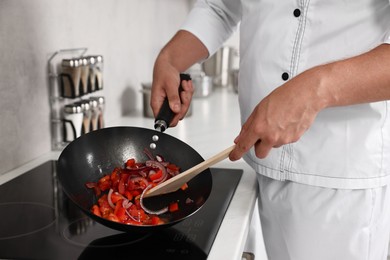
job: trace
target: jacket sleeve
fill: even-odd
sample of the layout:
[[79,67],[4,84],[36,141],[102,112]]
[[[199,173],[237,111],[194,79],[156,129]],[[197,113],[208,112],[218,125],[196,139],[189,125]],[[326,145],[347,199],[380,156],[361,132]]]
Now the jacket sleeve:
[[[389,44],[390,44],[390,27],[385,35],[384,40],[383,42]],[[389,1],[389,6],[390,4],[390,0]],[[390,13],[388,14],[389,16],[390,14]]]
[[195,35],[207,48],[210,56],[215,53],[232,34],[236,30],[241,18],[241,2],[238,0],[198,0],[189,14],[181,29],[188,31]]
[[384,39],[384,43],[390,44],[390,27],[389,30],[386,35]]

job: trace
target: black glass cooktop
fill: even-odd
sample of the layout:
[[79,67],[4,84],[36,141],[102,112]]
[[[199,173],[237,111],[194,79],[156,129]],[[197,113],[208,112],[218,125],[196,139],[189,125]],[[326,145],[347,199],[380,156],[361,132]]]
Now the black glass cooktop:
[[199,260],[207,258],[220,225],[242,175],[242,170],[230,169],[212,168],[213,187],[210,196],[202,208],[195,214],[183,221],[173,226],[160,231],[147,234],[137,234],[125,233],[111,229],[93,221],[89,218],[66,197],[56,179],[56,161],[49,161],[32,170],[0,186],[0,259],[114,259],[159,259],[190,259]]

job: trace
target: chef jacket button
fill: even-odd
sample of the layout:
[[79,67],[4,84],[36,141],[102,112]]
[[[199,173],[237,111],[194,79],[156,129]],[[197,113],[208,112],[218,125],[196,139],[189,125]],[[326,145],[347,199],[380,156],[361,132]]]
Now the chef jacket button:
[[287,81],[289,78],[289,74],[286,72],[285,71],[282,75],[282,79],[285,81]]
[[293,13],[295,17],[299,17],[301,14],[301,13],[300,9],[295,9]]

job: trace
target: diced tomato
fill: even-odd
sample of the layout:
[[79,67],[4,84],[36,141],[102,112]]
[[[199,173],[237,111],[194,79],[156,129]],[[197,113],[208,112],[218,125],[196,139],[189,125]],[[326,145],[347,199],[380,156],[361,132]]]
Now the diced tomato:
[[131,193],[131,191],[130,193],[127,189],[124,194],[129,201],[132,201],[133,199],[133,195]]
[[169,208],[169,212],[174,212],[178,210],[179,208],[178,203],[176,202],[172,202],[174,203],[170,203]]
[[105,206],[100,206],[99,209],[101,213],[103,216],[108,214],[112,213],[112,211],[111,207],[107,206],[109,207]]
[[135,221],[130,218],[128,218],[125,222],[125,224],[134,225],[141,225],[144,223],[136,221]]
[[139,196],[142,192],[138,190],[134,190],[132,191],[131,192],[132,196],[135,197]]
[[140,195],[134,196],[134,195],[133,193],[134,198],[134,202],[133,200],[134,205],[138,208],[141,208],[140,201]]
[[154,181],[159,179],[162,178],[162,174],[163,174],[161,169],[159,169],[156,173],[152,174],[151,174],[148,176],[151,181]]
[[150,224],[152,225],[156,225],[160,224],[161,221],[159,217],[157,216],[152,216],[150,219]]
[[91,210],[93,214],[100,217],[102,216],[98,205],[94,204],[96,205],[93,205]]
[[134,158],[130,158],[132,159],[127,160],[125,164],[126,166],[126,168],[131,168],[135,166],[136,162]]
[[134,218],[141,221],[142,222],[144,222],[147,218],[147,216],[145,212],[141,209],[133,209],[135,208],[128,210],[129,214]]
[[132,191],[136,189],[137,188],[134,182],[129,178],[128,182],[127,183],[127,189],[128,191]]
[[116,203],[114,211],[114,214],[117,215],[117,211],[121,208],[122,208],[122,200],[121,200],[117,203]]
[[113,172],[112,172],[110,177],[112,188],[115,189],[117,188],[119,181],[119,177],[118,170],[114,169]]
[[126,213],[126,209],[122,206],[122,200],[119,200],[117,204],[116,205],[114,212],[114,213],[118,218],[120,222],[122,222],[126,221],[128,217]]
[[114,192],[113,192],[111,196],[111,200],[114,204],[118,203],[116,202],[123,199],[122,195],[118,194],[120,193]]
[[110,181],[105,182],[99,183],[99,189],[102,191],[109,190],[111,188],[111,184]]
[[123,195],[125,192],[126,190],[125,183],[122,179],[119,181],[118,188],[118,192]]
[[98,181],[98,187],[99,187],[101,191],[103,191],[107,190],[111,188],[111,184],[110,175],[107,175],[103,177]]
[[143,209],[139,209],[138,215],[139,215],[141,221],[146,221],[144,220],[148,218],[148,217],[144,210]]
[[106,205],[108,205],[109,206],[107,197],[109,196],[106,194],[102,195],[98,200],[98,202],[99,206]]
[[126,209],[122,207],[120,208],[119,208],[116,214],[120,221],[123,222],[127,220],[129,218],[126,212]]
[[131,210],[137,210],[138,208],[134,203],[133,206],[132,204],[128,210],[130,211]]
[[99,182],[105,182],[110,180],[110,175],[106,175],[102,177],[99,179]]
[[93,188],[94,190],[95,195],[98,197],[101,195],[101,191],[99,187],[97,186]]
[[106,218],[109,220],[116,222],[119,222],[119,218],[113,213],[110,213]]
[[130,174],[128,173],[121,173],[120,178],[120,180],[122,180],[126,183],[128,179]]
[[107,214],[112,212],[112,208],[110,206],[108,202],[107,195],[108,194],[104,194],[103,196],[98,199],[99,208],[102,215],[107,215]]
[[171,170],[174,171],[179,171],[180,169],[177,165],[173,164],[168,164],[166,167]]

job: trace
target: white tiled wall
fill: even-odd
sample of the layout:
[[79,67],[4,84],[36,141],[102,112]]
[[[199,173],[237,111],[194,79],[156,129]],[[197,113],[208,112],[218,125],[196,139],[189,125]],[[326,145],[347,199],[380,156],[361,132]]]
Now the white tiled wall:
[[111,120],[119,117],[124,113],[142,109],[142,95],[139,91],[141,82],[150,81],[154,59],[161,48],[174,33],[183,21],[188,11],[189,2],[184,0],[41,0],[0,0],[0,175],[46,153],[51,151],[49,90],[47,72],[47,60],[54,52],[61,49],[88,47],[88,54],[101,54],[104,58],[104,78],[105,89],[98,94],[106,96],[106,119]]

